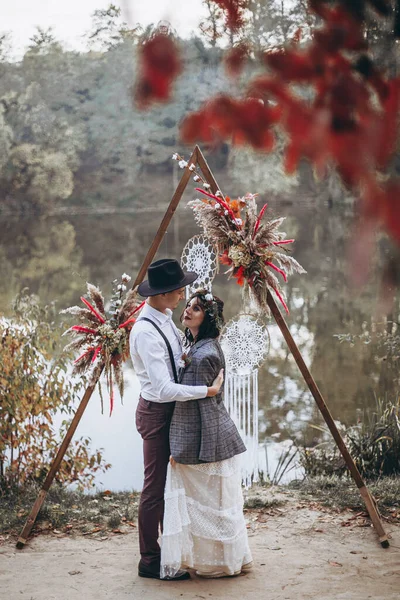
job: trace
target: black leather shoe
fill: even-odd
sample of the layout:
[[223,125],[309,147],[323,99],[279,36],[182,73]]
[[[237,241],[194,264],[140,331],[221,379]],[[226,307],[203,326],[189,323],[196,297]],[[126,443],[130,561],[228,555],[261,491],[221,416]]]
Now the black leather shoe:
[[179,570],[173,577],[169,576],[162,578],[160,576],[160,571],[159,567],[154,568],[148,567],[144,565],[140,561],[138,568],[138,576],[146,578],[158,579],[164,581],[177,581],[190,579],[190,576],[189,572],[183,570]]

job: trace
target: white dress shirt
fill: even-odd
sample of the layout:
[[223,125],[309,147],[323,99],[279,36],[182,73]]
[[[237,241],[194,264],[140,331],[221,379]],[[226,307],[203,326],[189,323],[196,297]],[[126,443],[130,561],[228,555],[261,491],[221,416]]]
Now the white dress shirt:
[[[145,321],[138,320],[132,328],[130,336],[130,351],[133,364],[141,386],[141,395],[146,400],[160,402],[185,401],[195,399],[205,398],[207,394],[207,386],[197,386],[181,385],[174,382],[173,372],[166,344],[162,337],[152,324]],[[172,320],[172,311],[167,308],[167,314],[162,313],[146,303],[141,312],[139,318],[146,317],[154,321],[166,336],[171,346],[177,368],[183,351],[179,332]]]

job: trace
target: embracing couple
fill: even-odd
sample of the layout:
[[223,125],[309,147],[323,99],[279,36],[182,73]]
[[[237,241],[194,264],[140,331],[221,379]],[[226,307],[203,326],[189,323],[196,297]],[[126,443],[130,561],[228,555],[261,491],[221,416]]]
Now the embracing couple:
[[[199,577],[213,578],[237,575],[251,569],[252,563],[243,511],[240,465],[240,456],[246,449],[238,432],[223,403],[222,392],[224,358],[218,339],[223,323],[223,302],[206,290],[196,291],[189,299],[181,316],[184,336],[172,322],[172,313],[184,297],[186,287],[197,279],[197,273],[183,271],[176,260],[163,259],[152,263],[148,270],[148,279],[139,286],[138,293],[148,298],[131,332],[130,343],[132,361],[141,386],[141,393],[136,414],[136,426],[143,440],[144,466],[144,481],[138,516],[140,549],[139,576],[173,581],[190,579],[188,569],[194,569]],[[162,534],[160,547],[158,541],[160,530]]]

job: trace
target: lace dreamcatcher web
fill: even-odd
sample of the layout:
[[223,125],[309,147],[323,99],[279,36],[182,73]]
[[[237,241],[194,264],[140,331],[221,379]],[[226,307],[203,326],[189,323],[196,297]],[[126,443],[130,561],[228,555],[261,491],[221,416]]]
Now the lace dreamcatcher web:
[[199,275],[198,279],[190,286],[186,287],[186,296],[187,298],[194,292],[199,289],[206,289],[211,291],[212,283],[217,270],[217,255],[214,246],[202,235],[197,235],[189,239],[182,252],[181,259],[181,266],[186,271],[194,271]]
[[253,482],[258,481],[259,476],[258,399],[258,368],[264,361],[269,351],[270,341],[268,330],[263,322],[251,314],[241,314],[226,325],[221,336],[221,345],[226,359],[226,371],[224,392],[225,404],[241,435],[247,448],[247,457],[242,464],[242,478],[246,487],[250,487]]
[[240,314],[235,318],[228,322],[221,334],[221,343],[224,353],[227,367],[231,373],[235,373],[241,375],[249,374],[264,361],[269,351],[270,341],[268,331],[265,325],[257,318],[251,314]]

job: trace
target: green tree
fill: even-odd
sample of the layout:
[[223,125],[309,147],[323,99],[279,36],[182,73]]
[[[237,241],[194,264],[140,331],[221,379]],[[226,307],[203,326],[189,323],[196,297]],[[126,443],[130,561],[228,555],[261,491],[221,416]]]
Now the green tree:
[[58,42],[53,33],[53,29],[50,27],[46,29],[38,26],[35,33],[30,39],[31,43],[28,48],[28,51],[34,54],[38,54],[42,55],[46,54],[50,52],[57,52],[62,51],[62,47],[59,41]]
[[209,43],[212,48],[214,48],[218,45],[218,41],[225,35],[224,17],[222,9],[211,0],[203,0],[203,4],[207,10],[207,14],[204,19],[200,22],[199,27],[202,37]]
[[301,30],[301,37],[306,39],[310,37],[312,27],[315,21],[307,9],[308,4],[307,0],[295,0],[289,3],[282,0],[250,0],[248,4],[247,19],[245,29],[245,36],[252,44],[253,48],[257,51],[286,44],[292,41],[293,37],[298,30]]
[[10,92],[2,97],[2,105],[0,113],[0,177],[3,189],[6,193],[7,203],[10,207],[16,204],[29,208],[45,212],[53,208],[54,204],[69,197],[74,189],[74,173],[80,164],[79,153],[85,146],[86,141],[82,125],[71,126],[64,115],[59,115],[47,104],[40,86],[38,82],[32,82],[20,94]]
[[122,20],[121,9],[112,3],[105,9],[101,9],[95,10],[92,16],[92,29],[87,35],[89,48],[92,50],[106,51],[117,46],[127,40],[137,40],[143,31],[140,25],[136,25],[133,29],[130,29],[126,22]]
[[11,52],[12,47],[11,40],[11,36],[10,32],[0,32],[0,62],[5,62],[9,59]]
[[292,176],[288,176],[284,171],[282,161],[284,146],[283,138],[278,138],[275,151],[269,154],[263,154],[255,151],[250,148],[233,148],[230,153],[228,164],[232,174],[232,178],[237,186],[244,192],[273,194],[279,196],[286,195],[293,191],[299,184],[299,176],[297,173]]
[[13,133],[11,127],[7,125],[7,124],[4,118],[4,107],[0,104],[0,172],[9,159],[11,149],[13,141]]

